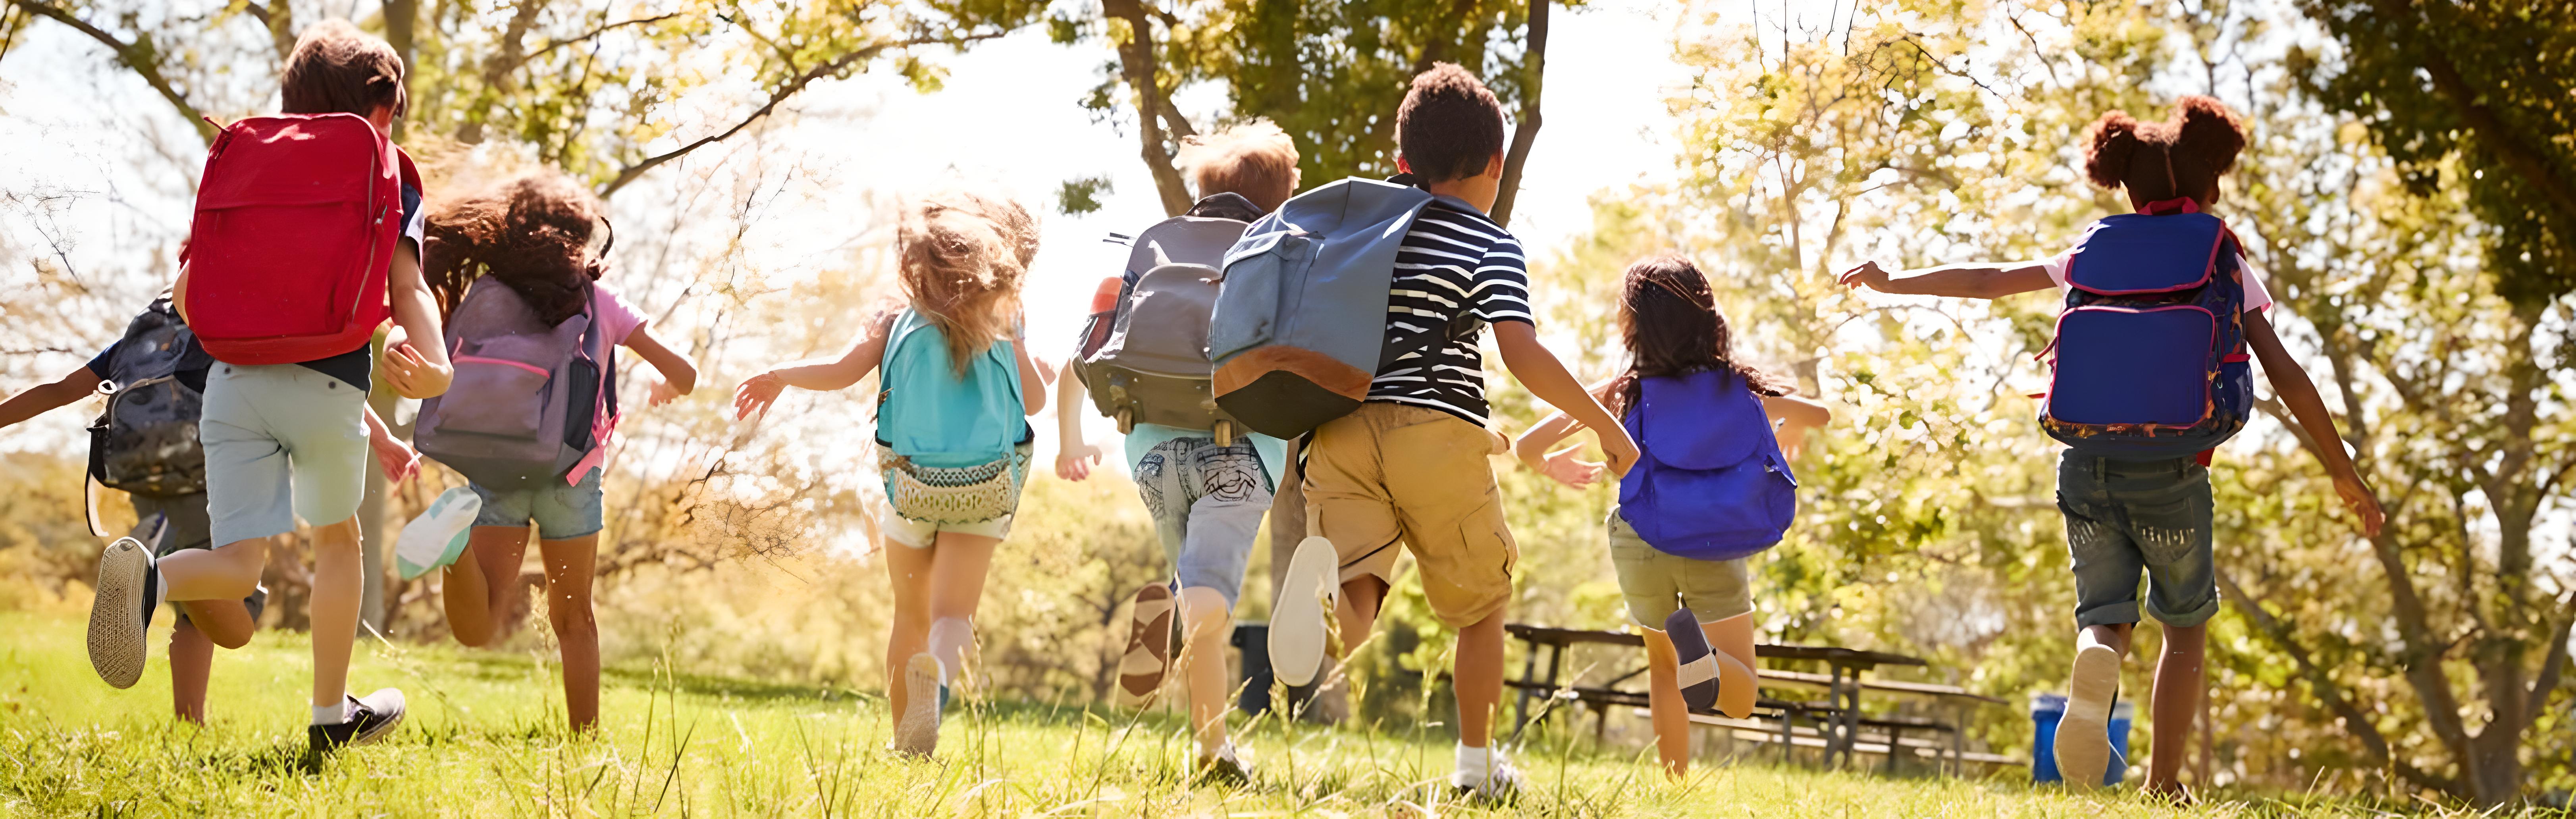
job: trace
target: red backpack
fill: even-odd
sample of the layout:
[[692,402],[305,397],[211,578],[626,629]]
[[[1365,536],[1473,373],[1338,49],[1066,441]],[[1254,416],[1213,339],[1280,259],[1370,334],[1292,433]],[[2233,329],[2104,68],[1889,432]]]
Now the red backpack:
[[190,273],[185,300],[190,323],[207,353],[223,362],[246,365],[297,363],[329,357],[363,347],[390,313],[385,298],[390,260],[403,232],[402,185],[420,185],[412,161],[360,115],[332,113],[244,118],[225,128],[210,149],[196,202],[191,239],[181,258]]

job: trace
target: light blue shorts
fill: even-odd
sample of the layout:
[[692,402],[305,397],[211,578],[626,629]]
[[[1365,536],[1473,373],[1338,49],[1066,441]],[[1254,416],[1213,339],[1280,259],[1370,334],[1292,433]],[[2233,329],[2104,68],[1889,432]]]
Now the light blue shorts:
[[1273,490],[1261,455],[1249,436],[1219,448],[1212,437],[1175,437],[1155,444],[1135,461],[1134,475],[1140,495],[1154,522],[1167,558],[1172,562],[1178,588],[1202,587],[1217,590],[1230,606],[1238,602],[1250,553],[1264,516],[1273,502]]
[[593,468],[576,485],[551,480],[536,488],[500,491],[491,490],[479,485],[470,486],[482,500],[481,510],[473,524],[477,527],[525,527],[534,521],[540,540],[563,540],[591,535],[601,531],[604,525],[601,469]]
[[198,431],[205,455],[211,542],[217,546],[293,532],[298,518],[320,527],[353,519],[365,490],[365,469],[370,468],[365,392],[330,375],[296,364],[250,366],[218,363],[209,370]]

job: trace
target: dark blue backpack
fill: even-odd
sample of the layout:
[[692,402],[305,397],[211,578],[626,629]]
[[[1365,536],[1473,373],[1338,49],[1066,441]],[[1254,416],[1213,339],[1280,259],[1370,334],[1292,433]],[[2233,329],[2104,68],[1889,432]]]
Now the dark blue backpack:
[[1731,560],[1761,552],[1778,543],[1792,523],[1796,509],[1796,480],[1780,451],[1773,428],[1759,398],[1740,375],[1731,371],[1708,371],[1681,376],[1641,378],[1637,405],[1629,408],[1621,423],[1642,450],[1640,460],[1620,482],[1619,513],[1646,543],[1667,554],[1702,560]]
[[2096,222],[2069,256],[2066,299],[2050,348],[2051,384],[2039,414],[2043,429],[2077,453],[2123,460],[2156,460],[2191,457],[2220,445],[2244,426],[2250,411],[2251,389],[2242,318],[2245,302],[2237,240],[2222,221],[2185,199],[2151,203],[2143,213],[2112,216]]

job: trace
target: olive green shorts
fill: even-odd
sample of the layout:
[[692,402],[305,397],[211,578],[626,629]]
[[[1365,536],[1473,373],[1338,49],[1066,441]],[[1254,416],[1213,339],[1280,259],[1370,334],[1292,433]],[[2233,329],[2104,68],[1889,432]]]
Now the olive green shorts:
[[1613,563],[1631,616],[1640,626],[1661,630],[1668,616],[1687,606],[1701,623],[1715,622],[1751,613],[1754,609],[1750,592],[1748,558],[1714,561],[1686,558],[1665,553],[1644,542],[1614,508],[1606,520]]

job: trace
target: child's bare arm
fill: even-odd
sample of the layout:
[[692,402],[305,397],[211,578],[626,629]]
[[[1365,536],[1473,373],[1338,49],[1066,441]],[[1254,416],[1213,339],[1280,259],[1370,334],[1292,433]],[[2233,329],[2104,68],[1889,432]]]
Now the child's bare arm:
[[2245,338],[2277,394],[2316,446],[2315,453],[2328,472],[2344,505],[2355,514],[2365,535],[2377,536],[2386,516],[2373,492],[2357,473],[2332,418],[2309,376],[2282,346],[2273,327],[2259,310],[2244,313]]
[[367,405],[364,412],[365,423],[368,429],[370,446],[389,481],[400,483],[418,471],[419,456],[415,450],[392,434],[388,425],[375,411],[372,405]]
[[818,391],[835,391],[854,385],[879,366],[895,313],[883,311],[871,320],[860,338],[842,355],[831,359],[812,359],[782,364],[746,379],[739,385],[733,402],[738,419],[764,414],[786,386]]
[[1784,456],[1793,461],[1799,459],[1807,431],[1820,428],[1830,421],[1831,411],[1827,406],[1819,402],[1793,396],[1764,396],[1762,400],[1768,417],[1778,425],[1776,437]]
[[698,373],[692,362],[667,346],[651,333],[649,323],[636,326],[623,344],[633,350],[657,371],[661,379],[652,387],[647,406],[656,406],[692,392]]
[[38,385],[0,402],[0,430],[18,424],[49,411],[71,404],[95,392],[102,378],[83,365],[55,382]]
[[1506,321],[1492,325],[1504,365],[1534,396],[1569,415],[1572,419],[1593,431],[1602,448],[1609,467],[1615,474],[1624,475],[1637,458],[1637,446],[1608,412],[1537,338],[1533,324],[1516,321]]
[[382,357],[387,383],[403,396],[420,400],[444,394],[453,374],[444,344],[443,331],[437,308],[419,267],[417,252],[407,241],[397,248],[392,261],[388,293],[396,329],[388,336]]
[[2029,261],[1994,264],[1958,264],[1888,273],[1872,261],[1865,261],[1840,275],[1841,284],[1852,287],[1867,287],[1885,293],[1994,299],[2015,294],[2051,288],[2055,286],[2042,262]]
[[1102,457],[1099,448],[1087,442],[1082,429],[1081,401],[1085,390],[1072,361],[1068,360],[1058,378],[1057,414],[1059,433],[1059,445],[1055,468],[1059,478],[1071,481],[1085,480]]
[[1033,416],[1045,408],[1047,401],[1047,392],[1050,386],[1049,371],[1032,358],[1027,349],[1027,345],[1022,341],[1013,344],[1017,369],[1023,393],[1024,415]]

